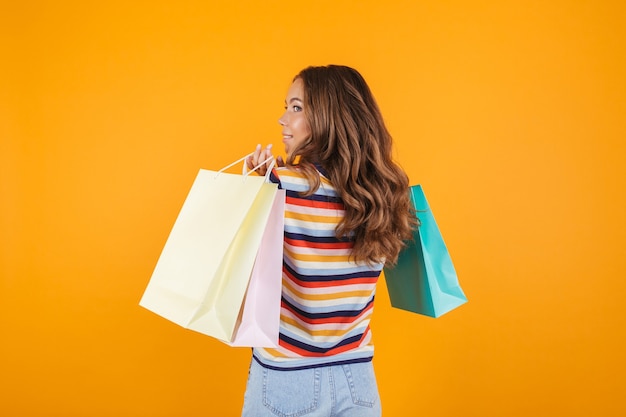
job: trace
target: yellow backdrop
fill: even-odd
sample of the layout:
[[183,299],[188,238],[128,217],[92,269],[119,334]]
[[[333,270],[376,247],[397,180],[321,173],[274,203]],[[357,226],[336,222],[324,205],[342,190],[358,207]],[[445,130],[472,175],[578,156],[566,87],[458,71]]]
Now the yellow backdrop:
[[415,183],[423,184],[470,303],[437,320],[393,309],[381,281],[374,322],[375,360],[385,416],[623,416],[626,412],[623,396],[626,271],[625,240],[626,38],[624,1],[359,1],[317,0],[313,2],[257,1],[4,1],[0,13],[0,234],[0,376],[0,414],[8,416],[237,416],[240,410],[250,354],[249,349],[232,349],[208,337],[181,328],[137,306],[173,222],[198,168],[218,168],[265,142],[281,147],[278,120],[291,77],[305,65],[339,63],[357,67],[370,83],[397,143],[397,157]]

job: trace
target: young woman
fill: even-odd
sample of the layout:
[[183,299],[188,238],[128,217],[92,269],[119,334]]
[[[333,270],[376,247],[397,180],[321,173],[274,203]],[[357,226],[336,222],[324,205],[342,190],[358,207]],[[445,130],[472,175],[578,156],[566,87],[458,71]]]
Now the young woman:
[[[417,220],[409,200],[407,175],[392,159],[392,140],[368,85],[357,71],[346,66],[307,67],[295,77],[285,99],[285,112],[279,120],[287,157],[269,175],[286,193],[283,281],[279,348],[254,348],[244,401],[243,416],[380,416],[381,408],[372,362],[373,353],[370,326],[377,280],[385,263],[394,263],[405,241],[410,240]],[[252,169],[271,156],[271,145],[264,149],[259,145],[245,163]],[[264,166],[259,168],[259,174],[265,175]]]

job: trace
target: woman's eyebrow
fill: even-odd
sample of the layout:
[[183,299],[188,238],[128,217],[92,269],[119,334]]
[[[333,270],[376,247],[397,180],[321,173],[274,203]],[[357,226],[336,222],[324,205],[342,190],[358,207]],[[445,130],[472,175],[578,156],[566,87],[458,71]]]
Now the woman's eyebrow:
[[[303,100],[297,97],[294,97],[289,100],[289,104],[295,101],[303,102],[301,101]],[[287,104],[287,101],[285,101],[285,104]]]

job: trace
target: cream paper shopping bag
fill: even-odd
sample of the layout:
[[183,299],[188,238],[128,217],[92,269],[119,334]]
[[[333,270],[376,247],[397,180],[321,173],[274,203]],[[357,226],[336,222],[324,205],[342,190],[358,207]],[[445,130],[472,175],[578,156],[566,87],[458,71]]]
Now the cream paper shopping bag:
[[140,303],[145,308],[179,325],[225,341],[231,340],[262,237],[277,190],[277,185],[268,183],[266,178],[247,173],[240,175],[201,169],[197,176],[169,235]]

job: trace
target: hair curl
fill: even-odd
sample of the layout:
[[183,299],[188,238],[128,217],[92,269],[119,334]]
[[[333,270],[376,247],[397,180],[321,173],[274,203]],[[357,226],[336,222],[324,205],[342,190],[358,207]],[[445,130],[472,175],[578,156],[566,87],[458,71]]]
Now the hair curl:
[[351,236],[354,240],[353,255],[355,260],[370,263],[385,262],[390,265],[395,264],[400,251],[413,236],[413,231],[418,224],[409,196],[407,174],[392,160],[392,138],[385,125],[379,108],[365,80],[356,69],[344,66],[331,65],[318,67],[309,67],[301,71],[294,79],[302,79],[304,88],[303,110],[311,131],[311,136],[290,153],[287,162],[288,166],[297,163],[310,184],[309,195],[316,191],[320,185],[320,178],[314,164],[320,164],[327,172],[331,181],[345,204],[345,215],[336,230],[338,238]]

